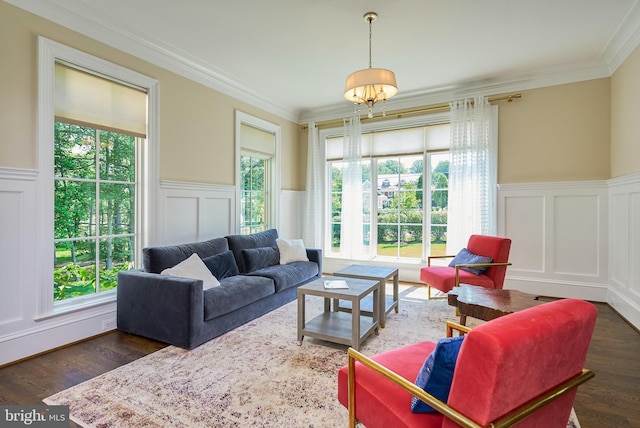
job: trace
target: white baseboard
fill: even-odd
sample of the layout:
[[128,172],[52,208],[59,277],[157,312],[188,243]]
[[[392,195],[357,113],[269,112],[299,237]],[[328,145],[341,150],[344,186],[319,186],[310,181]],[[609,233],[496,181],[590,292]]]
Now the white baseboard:
[[116,316],[115,303],[101,309],[93,311],[91,315],[85,315],[78,317],[72,321],[66,320],[58,322],[48,320],[45,324],[0,337],[0,366],[42,353],[116,329]]
[[617,313],[623,317],[638,330],[640,330],[640,306],[629,300],[627,296],[621,294],[613,288],[609,288],[607,294],[607,302]]

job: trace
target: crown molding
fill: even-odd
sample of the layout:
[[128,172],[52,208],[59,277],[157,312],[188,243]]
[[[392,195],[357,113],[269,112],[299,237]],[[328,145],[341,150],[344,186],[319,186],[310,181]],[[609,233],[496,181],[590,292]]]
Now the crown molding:
[[[470,98],[478,96],[492,96],[533,89],[595,79],[610,77],[609,67],[603,62],[588,62],[555,68],[550,68],[526,73],[506,75],[489,79],[478,80],[449,85],[445,87],[433,87],[401,94],[386,102],[386,111],[390,112],[446,103],[459,99]],[[338,118],[352,116],[354,109],[353,104],[346,102],[325,107],[301,112],[299,121],[301,125],[311,122],[318,122],[334,120]],[[373,112],[378,114],[381,109],[376,107]]]
[[55,0],[44,1],[40,0],[4,0],[5,2],[84,35],[90,37],[114,48],[144,60],[241,101],[296,123],[299,114],[290,108],[276,104],[210,64],[204,62],[174,47],[133,32],[120,26],[116,21],[110,20],[96,12],[88,4],[79,9],[70,9],[60,4]]
[[[250,89],[246,85],[213,66],[178,49],[121,27],[117,22],[106,19],[86,4],[81,10],[73,10],[59,4],[58,0],[3,0],[6,2],[151,63],[260,109],[267,111],[284,119],[300,124],[330,120],[353,115],[353,104],[342,103],[300,112],[272,101]],[[568,66],[563,68],[539,70],[525,74],[497,76],[489,79],[458,83],[444,86],[427,88],[398,95],[387,102],[386,110],[390,111],[421,107],[479,95],[495,95],[600,78],[610,77],[640,43],[640,0],[636,0],[629,12],[601,53],[599,61]]]
[[634,4],[627,14],[615,33],[602,51],[601,56],[608,65],[609,69],[609,73],[611,76],[626,59],[640,44],[640,0],[636,0]]

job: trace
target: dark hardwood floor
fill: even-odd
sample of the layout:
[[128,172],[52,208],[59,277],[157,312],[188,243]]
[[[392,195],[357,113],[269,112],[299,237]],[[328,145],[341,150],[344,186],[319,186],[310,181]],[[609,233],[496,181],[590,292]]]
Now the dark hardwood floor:
[[[579,388],[574,407],[582,428],[624,427],[640,427],[640,333],[633,328],[606,304],[597,304],[599,313],[587,360],[586,367],[594,371],[597,376]],[[7,366],[0,368],[0,405],[41,404],[45,397],[137,359],[162,348],[164,344],[116,331]]]

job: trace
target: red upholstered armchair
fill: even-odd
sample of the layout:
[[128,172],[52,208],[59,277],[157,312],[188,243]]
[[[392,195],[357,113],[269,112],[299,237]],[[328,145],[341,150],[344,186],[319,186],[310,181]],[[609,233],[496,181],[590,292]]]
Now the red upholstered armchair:
[[[446,293],[461,283],[497,289],[502,289],[506,273],[506,267],[512,264],[508,261],[511,244],[511,240],[507,238],[483,235],[471,235],[466,248],[472,254],[492,258],[492,263],[459,264],[454,267],[444,266],[431,266],[431,260],[437,258],[453,258],[453,255],[439,256],[428,256],[427,267],[422,268],[420,272],[420,281],[428,284],[428,297],[431,298],[431,287]],[[479,276],[464,269],[469,267],[474,268],[483,267],[487,269]]]
[[[349,426],[353,427],[358,420],[368,428],[385,427],[454,427],[459,425],[467,427],[506,427],[517,423],[519,428],[525,427],[566,428],[578,386],[594,376],[589,370],[583,369],[597,314],[595,306],[582,300],[566,299],[544,304],[495,319],[470,330],[462,342],[454,369],[450,392],[446,403],[440,401],[413,384],[425,360],[437,344],[423,341],[369,358],[349,348],[349,364],[340,369],[338,375],[338,399],[349,411]],[[411,408],[412,394],[424,401],[439,413],[412,413]]]

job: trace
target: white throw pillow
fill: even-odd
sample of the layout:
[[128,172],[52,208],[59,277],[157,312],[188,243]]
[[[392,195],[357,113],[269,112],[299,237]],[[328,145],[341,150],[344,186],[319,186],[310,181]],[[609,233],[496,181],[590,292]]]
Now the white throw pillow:
[[290,240],[279,238],[276,241],[280,254],[280,264],[285,264],[297,261],[309,261],[304,244],[302,239],[292,239]]
[[201,279],[203,282],[203,290],[221,285],[217,279],[206,266],[199,256],[194,252],[190,257],[171,268],[167,268],[160,273],[163,275],[167,275],[186,278],[197,279]]

